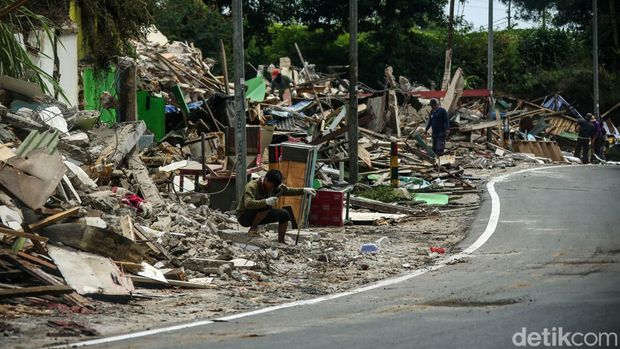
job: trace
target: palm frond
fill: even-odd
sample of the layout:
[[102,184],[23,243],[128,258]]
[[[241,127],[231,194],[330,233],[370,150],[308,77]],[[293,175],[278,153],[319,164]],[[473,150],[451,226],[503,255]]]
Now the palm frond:
[[[23,6],[3,17],[0,23],[0,74],[26,80],[37,83],[46,94],[53,95],[54,91],[58,91],[65,100],[68,100],[57,80],[43,70],[33,62],[29,55],[26,47],[27,35],[40,31],[50,42],[54,40],[54,31],[53,24],[45,17],[34,13],[27,8]],[[0,7],[3,7],[7,1],[0,1]],[[38,35],[36,39],[39,46],[41,38]],[[46,82],[52,86],[51,90]]]

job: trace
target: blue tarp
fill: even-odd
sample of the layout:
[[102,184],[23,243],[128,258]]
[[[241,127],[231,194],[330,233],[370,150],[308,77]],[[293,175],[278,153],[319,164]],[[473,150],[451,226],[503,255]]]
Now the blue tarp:
[[293,105],[289,107],[280,108],[280,110],[276,110],[268,109],[264,110],[264,115],[271,115],[276,117],[280,119],[273,119],[266,122],[269,125],[273,125],[279,123],[281,119],[285,118],[289,118],[294,116],[292,112],[298,113],[304,116],[307,116],[301,111],[305,109],[314,102],[311,100],[304,100]]
[[[179,108],[173,105],[166,105],[165,108],[165,113],[168,114],[180,113],[181,111]],[[190,111],[192,111],[198,109],[203,105],[203,101],[199,101],[197,102],[193,102],[188,104],[188,107]]]
[[291,110],[297,112],[301,112],[299,111],[303,110],[313,102],[312,100],[306,100],[299,102],[285,109]]
[[583,118],[583,116],[569,103],[560,95],[557,95],[557,100],[555,95],[553,96],[546,96],[542,104],[546,108],[554,110],[559,111],[565,108],[571,112],[575,117]]

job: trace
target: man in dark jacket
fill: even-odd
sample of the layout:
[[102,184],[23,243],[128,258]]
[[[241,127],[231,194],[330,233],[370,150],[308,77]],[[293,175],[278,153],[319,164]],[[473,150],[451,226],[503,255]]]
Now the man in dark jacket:
[[594,116],[590,113],[586,114],[586,119],[582,118],[578,118],[577,123],[579,124],[578,137],[575,150],[574,156],[581,159],[583,164],[588,164],[589,162],[590,139],[593,137],[595,129],[595,125],[592,123],[597,121]]
[[449,136],[450,127],[448,113],[444,108],[440,107],[437,99],[433,98],[430,102],[432,111],[425,130],[425,135],[427,134],[429,129],[432,128],[432,142],[433,140],[432,149],[437,156],[443,155],[444,151],[446,138]]
[[316,195],[315,189],[311,188],[289,188],[282,184],[282,173],[277,170],[270,170],[262,177],[251,181],[245,186],[243,197],[239,202],[237,208],[237,217],[240,225],[250,228],[249,233],[252,234],[257,233],[258,225],[278,222],[278,242],[285,243],[285,235],[290,217],[287,211],[275,207],[277,204],[279,196]]
[[592,144],[592,152],[591,161],[599,162],[597,158],[602,159],[604,158],[603,152],[606,139],[606,133],[603,122],[600,120],[596,120],[593,122],[594,128],[591,144]]

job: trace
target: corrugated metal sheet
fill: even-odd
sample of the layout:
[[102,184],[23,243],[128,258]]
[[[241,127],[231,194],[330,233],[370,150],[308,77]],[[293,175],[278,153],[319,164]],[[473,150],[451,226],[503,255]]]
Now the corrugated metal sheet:
[[278,131],[297,132],[306,132],[307,127],[304,121],[300,119],[293,117],[289,117],[287,118],[283,118],[276,123],[273,124]]
[[47,148],[48,154],[56,153],[56,147],[59,142],[59,136],[58,131],[52,131],[41,132],[34,130],[36,131],[32,131],[20,145],[15,152],[17,156],[22,156],[35,149],[43,148]]

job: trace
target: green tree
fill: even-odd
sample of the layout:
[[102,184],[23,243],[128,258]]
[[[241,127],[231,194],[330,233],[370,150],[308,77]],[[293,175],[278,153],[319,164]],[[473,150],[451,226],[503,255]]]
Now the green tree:
[[155,23],[159,30],[171,40],[190,41],[202,50],[204,56],[216,58],[219,57],[220,47],[220,39],[224,40],[229,48],[232,43],[232,25],[230,21],[221,14],[217,8],[211,7],[199,0],[164,0],[159,3],[154,12]]
[[[135,49],[130,40],[144,36],[148,27],[152,22],[152,11],[157,0],[77,0],[78,5],[82,12],[81,17],[82,21],[81,25],[87,52],[86,62],[93,64],[96,68],[107,69],[119,56],[135,56]],[[50,4],[49,11],[53,11],[53,4]],[[61,1],[68,4],[69,0]]]

